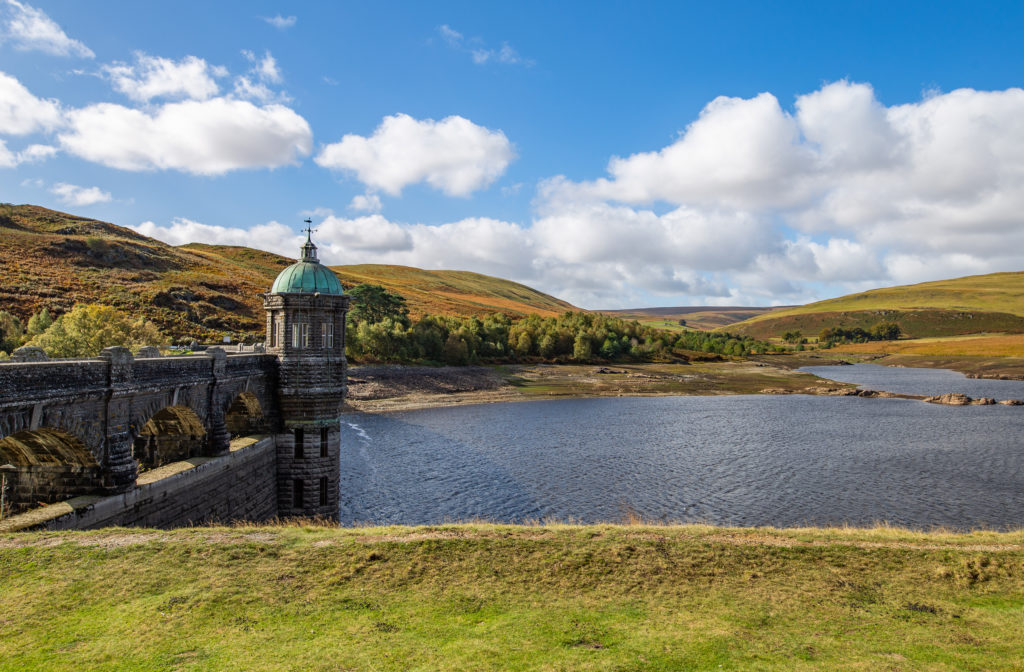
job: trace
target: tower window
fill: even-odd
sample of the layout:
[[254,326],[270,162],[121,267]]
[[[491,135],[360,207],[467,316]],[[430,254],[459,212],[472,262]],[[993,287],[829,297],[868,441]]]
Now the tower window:
[[304,440],[304,430],[300,428],[294,429],[294,459],[304,459],[304,448],[303,444]]
[[278,326],[276,316],[272,315],[270,321],[270,346],[275,348],[279,346],[278,339],[279,341]]
[[320,433],[320,457],[328,457],[328,428],[321,428]]
[[300,509],[304,507],[304,482],[300,479],[293,479],[293,508]]
[[323,346],[327,349],[334,349],[334,326],[333,322],[325,322],[321,324],[322,330],[322,340]]
[[295,321],[292,326],[292,348],[309,348],[310,336],[309,323],[307,322]]
[[320,479],[320,506],[325,506],[328,504],[327,497],[328,493],[327,492],[328,480],[325,476]]

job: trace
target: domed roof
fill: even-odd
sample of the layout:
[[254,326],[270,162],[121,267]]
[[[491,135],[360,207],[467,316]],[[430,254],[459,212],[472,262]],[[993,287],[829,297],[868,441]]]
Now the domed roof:
[[273,283],[270,293],[315,293],[339,295],[343,294],[343,288],[335,273],[319,262],[316,252],[316,247],[309,238],[302,248],[302,255],[301,260],[282,270]]

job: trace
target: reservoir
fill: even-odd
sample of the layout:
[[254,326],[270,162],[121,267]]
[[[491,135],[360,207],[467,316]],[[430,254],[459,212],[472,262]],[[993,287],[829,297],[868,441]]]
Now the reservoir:
[[[377,414],[347,414],[342,421],[341,523],[424,524],[481,519],[498,522],[532,521],[620,522],[637,515],[648,521],[712,523],[733,526],[870,525],[882,522],[915,528],[1016,528],[1024,525],[1024,408],[1001,406],[952,407],[907,400],[846,397],[745,395],[737,396],[606,398],[488,404]],[[921,394],[961,391],[972,396],[1024,399],[1024,382],[963,379],[970,387],[953,388],[943,382],[951,372],[858,365],[814,368],[814,373],[882,390]]]

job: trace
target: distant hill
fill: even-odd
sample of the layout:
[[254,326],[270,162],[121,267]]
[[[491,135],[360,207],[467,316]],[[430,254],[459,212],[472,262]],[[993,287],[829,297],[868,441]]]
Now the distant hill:
[[[703,330],[711,330],[723,327],[774,311],[791,307],[690,306],[681,307],[667,307],[639,308],[596,311],[606,314],[628,319],[633,319],[657,328],[678,329],[689,328]],[[685,326],[679,324],[679,320],[685,320]]]
[[905,334],[914,337],[950,336],[988,332],[1024,333],[1024,272],[1010,272],[974,276],[873,290],[763,314],[730,326],[730,330],[760,338],[779,336],[788,331],[800,330],[806,336],[814,336],[826,327],[868,328],[882,321],[893,321],[900,325]]
[[[261,299],[280,270],[295,260],[283,256],[244,247],[192,244],[176,247],[113,224],[30,205],[0,204],[0,308],[25,318],[45,306],[62,313],[78,302],[93,302],[116,306],[155,321],[166,334],[176,338],[218,339],[224,334],[261,336],[265,325]],[[493,313],[554,315],[576,307],[518,283],[463,271],[429,271],[399,266],[357,265],[333,267],[347,287],[364,282],[379,284],[404,296],[413,314],[436,313],[464,316]]]

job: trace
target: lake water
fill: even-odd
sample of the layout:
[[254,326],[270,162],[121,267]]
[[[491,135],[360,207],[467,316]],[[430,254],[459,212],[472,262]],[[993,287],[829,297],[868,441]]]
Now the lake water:
[[[374,415],[352,414],[344,416],[340,512],[343,523],[423,524],[474,519],[513,522],[540,519],[587,522],[620,521],[635,513],[649,520],[783,526],[841,524],[868,525],[882,521],[908,527],[1009,528],[1024,526],[1024,408],[1000,406],[951,407],[897,399],[765,395],[757,396],[606,398],[474,405]],[[973,396],[1024,398],[1024,393],[924,387],[896,389],[889,382],[850,380],[877,389],[923,393],[962,391]],[[833,378],[879,374],[871,368],[824,367]],[[908,369],[886,369],[901,381]],[[966,381],[1011,387],[1010,381]]]
[[938,395],[951,392],[962,393],[974,398],[991,397],[998,399],[1024,399],[1024,381],[1009,381],[982,379],[971,379],[956,371],[940,369],[902,368],[862,363],[844,366],[818,366],[804,367],[799,370],[825,378],[855,384],[865,389],[882,390],[905,394]]

